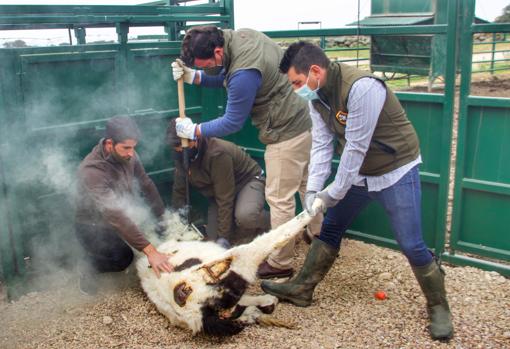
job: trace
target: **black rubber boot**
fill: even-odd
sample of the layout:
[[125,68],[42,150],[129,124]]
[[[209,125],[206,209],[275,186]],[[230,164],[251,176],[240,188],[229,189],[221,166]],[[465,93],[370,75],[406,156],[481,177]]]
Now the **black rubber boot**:
[[338,250],[318,239],[314,238],[305,260],[303,266],[296,277],[288,282],[280,283],[268,281],[262,281],[261,286],[262,290],[267,293],[275,296],[282,300],[288,301],[300,307],[307,307],[312,303],[313,293],[316,286],[325,276],[334,262],[338,254]]
[[433,339],[447,341],[453,337],[453,329],[451,313],[446,296],[446,292],[444,284],[444,272],[435,259],[426,266],[420,267],[411,267],[421,288],[427,300],[427,309],[430,321],[430,334]]

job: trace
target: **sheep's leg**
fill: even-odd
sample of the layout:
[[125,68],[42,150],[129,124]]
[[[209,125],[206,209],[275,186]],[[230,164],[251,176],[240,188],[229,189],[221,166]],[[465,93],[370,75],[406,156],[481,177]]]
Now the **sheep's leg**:
[[244,270],[249,269],[253,269],[253,273],[255,273],[258,266],[271,252],[282,247],[301,232],[306,226],[311,221],[312,217],[308,215],[306,211],[304,211],[297,216],[289,221],[270,231],[258,237],[250,243],[235,247],[228,251],[233,257],[235,262],[242,262]]

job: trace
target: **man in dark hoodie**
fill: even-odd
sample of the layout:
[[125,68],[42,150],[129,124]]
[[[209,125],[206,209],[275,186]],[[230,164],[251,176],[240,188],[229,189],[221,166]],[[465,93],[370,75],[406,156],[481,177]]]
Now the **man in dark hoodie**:
[[140,132],[135,122],[129,117],[119,116],[108,120],[106,127],[106,134],[80,164],[78,171],[78,193],[75,223],[77,238],[85,250],[87,263],[80,265],[80,289],[83,293],[92,294],[97,292],[96,273],[123,271],[130,265],[133,259],[133,248],[144,253],[157,276],[162,272],[171,272],[173,268],[166,255],[159,252],[146,238],[141,230],[126,213],[121,200],[134,198],[138,191],[142,193],[145,200],[150,206],[155,217],[159,218],[163,215],[165,208],[160,196],[153,182],[147,175],[135,149],[140,137]]
[[252,234],[270,230],[270,216],[268,211],[264,209],[265,199],[264,189],[265,181],[261,167],[244,151],[233,143],[219,139],[206,137],[189,142],[190,162],[188,174],[184,171],[181,158],[182,154],[181,141],[176,132],[176,119],[171,119],[167,131],[167,142],[175,152],[175,173],[172,200],[172,207],[181,208],[185,203],[185,195],[186,191],[185,176],[189,175],[189,183],[209,200],[208,213],[208,219],[206,231],[208,239],[215,240],[223,246],[228,247],[233,234]]

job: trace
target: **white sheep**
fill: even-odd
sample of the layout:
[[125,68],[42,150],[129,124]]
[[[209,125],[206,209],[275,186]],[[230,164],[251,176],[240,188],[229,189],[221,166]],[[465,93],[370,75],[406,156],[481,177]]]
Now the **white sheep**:
[[258,237],[248,244],[237,246],[227,250],[212,242],[190,241],[179,242],[172,240],[158,246],[159,251],[168,254],[175,269],[173,273],[165,273],[158,279],[150,268],[146,258],[140,258],[136,265],[143,289],[161,313],[165,315],[174,325],[191,330],[194,334],[202,331],[207,334],[218,335],[231,335],[240,332],[246,323],[253,323],[260,314],[273,312],[278,300],[271,295],[249,296],[244,294],[249,285],[255,282],[257,269],[260,263],[274,250],[280,248],[302,231],[312,218],[305,211],[290,221],[273,230]]

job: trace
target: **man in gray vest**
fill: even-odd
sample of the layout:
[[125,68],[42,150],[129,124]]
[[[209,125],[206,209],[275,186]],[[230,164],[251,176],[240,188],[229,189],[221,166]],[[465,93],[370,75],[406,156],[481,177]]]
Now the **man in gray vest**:
[[[433,339],[444,340],[453,337],[453,328],[444,283],[444,273],[434,256],[427,248],[423,239],[421,227],[421,191],[418,167],[421,162],[418,139],[415,131],[394,93],[378,78],[368,73],[342,63],[332,63],[319,47],[302,41],[289,46],[280,65],[280,69],[286,76],[298,95],[309,101],[313,125],[312,132],[313,141],[305,205],[308,212],[313,216],[320,209],[327,209],[319,237],[314,239],[303,266],[298,275],[289,282],[279,283],[264,281],[261,286],[265,292],[303,307],[311,305],[314,288],[326,275],[338,255],[342,236],[356,216],[372,200],[379,201],[389,217],[396,239],[409,262],[427,301],[427,308],[431,322],[430,332]],[[330,174],[335,145],[340,155],[340,161],[334,181],[324,189],[324,185]]]
[[[265,157],[266,173],[266,199],[270,207],[271,227],[275,228],[296,216],[294,194],[299,191],[303,199],[305,192],[311,145],[311,122],[307,104],[294,93],[289,85],[285,76],[279,72],[278,66],[283,54],[281,48],[269,38],[261,33],[250,29],[230,30],[221,30],[213,26],[194,27],[186,33],[182,46],[182,59],[172,63],[174,79],[183,78],[185,82],[206,87],[226,88],[228,97],[225,113],[222,117],[199,124],[192,123],[191,119],[177,120],[176,129],[179,137],[194,139],[198,137],[221,137],[240,131],[250,114],[252,123],[259,130],[258,139],[266,145]],[[294,241],[268,257],[266,262],[261,264],[258,272],[259,278],[288,277],[294,272],[291,266],[294,249]],[[311,237],[319,232],[321,216],[317,218],[309,228]],[[203,71],[197,71],[189,66],[203,67]]]

